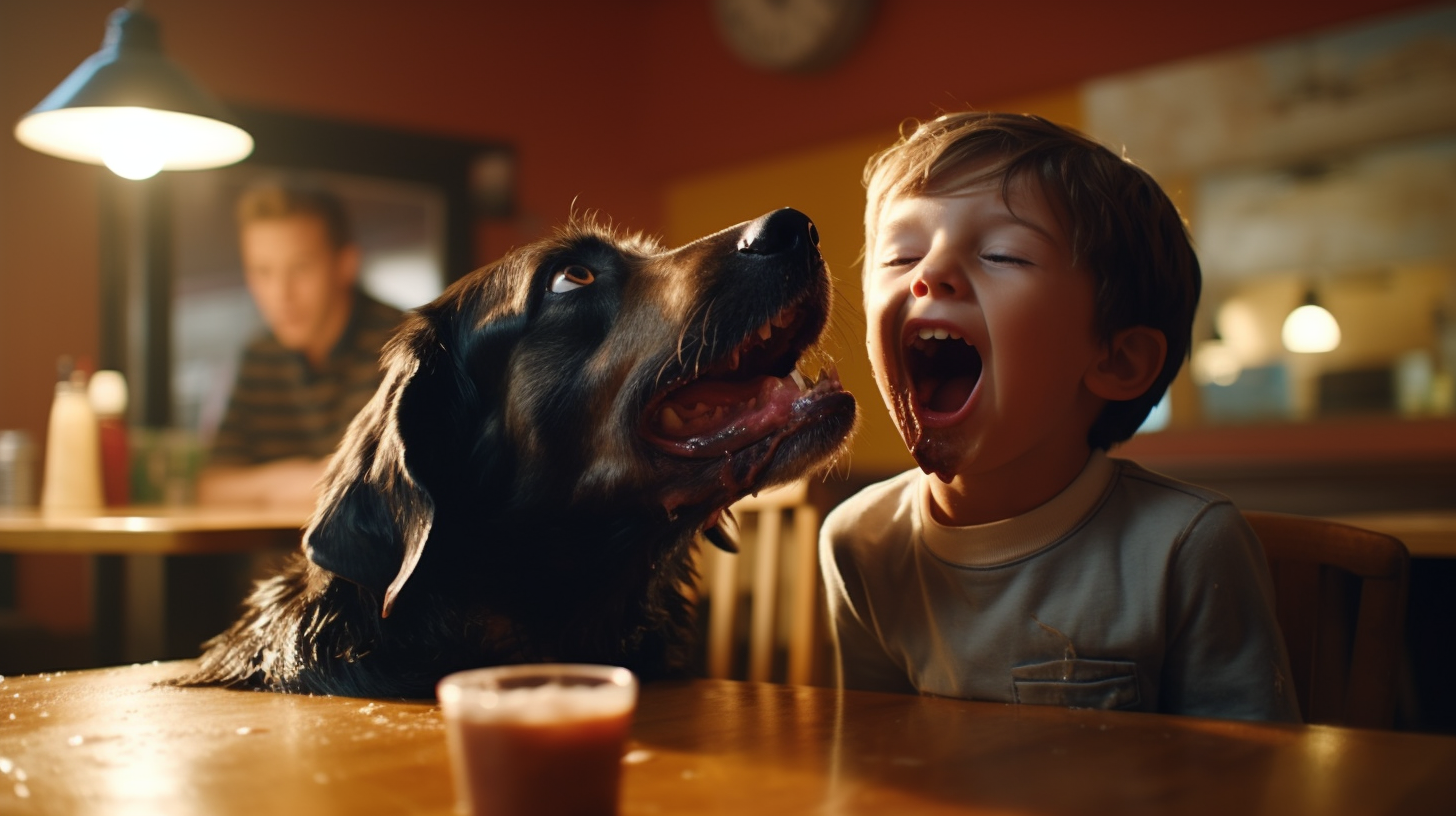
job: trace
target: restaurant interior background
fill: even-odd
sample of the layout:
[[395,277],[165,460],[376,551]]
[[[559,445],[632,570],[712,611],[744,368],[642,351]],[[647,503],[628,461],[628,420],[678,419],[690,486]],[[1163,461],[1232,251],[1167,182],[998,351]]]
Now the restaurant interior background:
[[[893,141],[902,120],[970,107],[1037,112],[1119,147],[1158,176],[1188,218],[1206,273],[1192,361],[1146,432],[1119,450],[1146,465],[1226,491],[1245,508],[1311,513],[1456,507],[1456,5],[1383,0],[971,4],[928,0],[882,0],[843,58],[814,70],[760,69],[733,51],[708,0],[546,0],[540,3],[304,0],[199,3],[147,0],[169,55],[243,116],[283,134],[311,134],[452,156],[454,181],[338,161],[333,145],[267,144],[237,167],[124,183],[102,168],[62,161],[0,138],[0,424],[43,440],[58,356],[97,357],[102,339],[102,272],[120,263],[116,229],[139,192],[163,202],[174,282],[171,423],[201,447],[217,421],[240,343],[260,324],[242,287],[227,207],[235,190],[274,161],[312,166],[345,192],[369,257],[365,285],[405,308],[425,301],[451,280],[587,210],[676,244],[788,204],[806,211],[818,224],[839,297],[829,340],[847,387],[861,396],[863,424],[848,462],[817,488],[824,503],[912,464],[880,405],[863,356],[857,260],[862,243],[863,159]],[[78,662],[91,626],[90,563],[82,557],[0,556],[0,666]],[[0,113],[16,121],[97,45],[113,0],[8,0],[0,5]],[[1279,335],[1286,315],[1312,297],[1338,320],[1342,342],[1327,353],[1289,352]],[[1422,563],[1412,579],[1450,587],[1450,565]],[[1451,602],[1425,610],[1413,589],[1411,618],[1452,619]]]

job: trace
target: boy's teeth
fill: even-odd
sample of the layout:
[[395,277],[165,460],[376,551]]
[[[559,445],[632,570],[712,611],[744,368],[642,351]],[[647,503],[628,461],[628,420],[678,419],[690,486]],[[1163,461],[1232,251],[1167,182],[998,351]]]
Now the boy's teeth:
[[944,328],[934,328],[926,327],[920,329],[918,333],[919,340],[944,340],[948,339],[961,340],[962,336],[957,333],[948,330]]

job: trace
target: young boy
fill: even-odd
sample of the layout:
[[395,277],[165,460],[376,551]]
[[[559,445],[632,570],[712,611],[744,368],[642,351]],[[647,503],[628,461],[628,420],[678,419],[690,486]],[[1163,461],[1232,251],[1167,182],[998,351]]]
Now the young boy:
[[1274,615],[1267,565],[1256,537],[1226,498],[1106,456],[1107,448],[1130,437],[1163,395],[1187,353],[1201,282],[1199,265],[1177,210],[1148,174],[1080,134],[1033,116],[964,112],[928,122],[868,162],[864,283],[868,349],[879,389],[920,468],[865,489],[828,515],[821,540],[822,560],[844,686],[996,701],[1152,711],[1243,719],[1299,720],[1286,655]]

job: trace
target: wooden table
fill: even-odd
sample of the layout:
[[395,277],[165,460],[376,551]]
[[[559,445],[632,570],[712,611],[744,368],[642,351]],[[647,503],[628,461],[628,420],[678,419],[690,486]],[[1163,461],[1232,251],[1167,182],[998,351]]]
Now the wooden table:
[[0,552],[57,554],[64,553],[128,555],[179,555],[237,553],[298,546],[308,515],[307,509],[281,510],[227,507],[137,507],[129,508],[108,508],[98,513],[72,512],[60,513],[31,510],[0,509]]
[[[624,767],[623,816],[829,814],[1221,814],[1321,814],[1450,814],[1456,799],[1456,738],[1314,726],[1283,726],[1141,714],[1008,705],[716,680],[645,685]],[[440,714],[434,704],[153,686],[188,667],[184,662],[8,679],[0,684],[0,814],[119,814],[318,814],[452,814],[452,795]]]
[[174,556],[214,555],[281,551],[298,547],[308,518],[308,509],[181,507],[108,508],[98,513],[0,509],[0,552],[31,554],[84,554],[96,557],[95,594],[95,636],[99,663],[150,659],[162,653],[166,617],[164,557]]

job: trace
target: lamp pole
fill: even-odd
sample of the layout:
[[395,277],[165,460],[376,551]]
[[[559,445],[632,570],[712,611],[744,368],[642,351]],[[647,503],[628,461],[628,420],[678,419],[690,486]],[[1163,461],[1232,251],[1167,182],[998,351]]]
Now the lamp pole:
[[141,181],[129,181],[108,174],[102,179],[100,296],[101,342],[99,367],[121,369],[129,381],[131,396],[128,419],[132,425],[158,429],[170,426],[172,415],[172,326],[173,270],[170,185],[165,174]]

